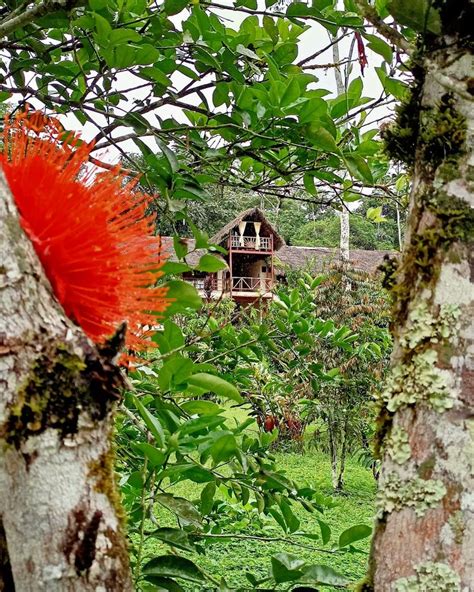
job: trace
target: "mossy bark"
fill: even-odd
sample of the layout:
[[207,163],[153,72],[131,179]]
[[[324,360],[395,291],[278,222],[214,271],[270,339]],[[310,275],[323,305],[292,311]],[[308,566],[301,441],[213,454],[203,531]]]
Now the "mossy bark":
[[31,244],[21,230],[16,209],[3,176],[0,171],[0,251],[3,257],[0,272],[0,590],[28,592],[105,591],[131,590],[127,548],[121,522],[119,498],[115,487],[110,434],[112,429],[114,408],[121,386],[120,375],[108,352],[98,350],[76,326],[69,321],[55,299]]
[[391,376],[380,398],[379,445],[383,461],[377,501],[378,513],[370,561],[370,574],[360,589],[381,591],[470,590],[474,581],[474,407],[473,403],[474,337],[473,249],[474,207],[474,105],[471,78],[473,67],[473,40],[471,30],[474,14],[473,3],[466,0],[440,1],[432,3],[441,18],[443,34],[421,38],[412,62],[415,79],[410,100],[400,107],[397,122],[384,132],[389,153],[412,168],[413,184],[407,236],[401,262],[387,284],[392,286],[394,301],[393,332],[395,342]]

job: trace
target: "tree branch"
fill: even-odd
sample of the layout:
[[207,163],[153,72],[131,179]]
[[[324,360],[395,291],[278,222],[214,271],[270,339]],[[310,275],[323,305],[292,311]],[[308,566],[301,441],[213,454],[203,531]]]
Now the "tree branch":
[[362,16],[383,36],[399,49],[410,55],[412,51],[410,45],[405,38],[395,29],[385,23],[378,14],[375,8],[368,3],[368,0],[354,0],[360,11]]
[[25,26],[37,18],[59,10],[66,10],[74,8],[83,2],[80,0],[44,0],[43,2],[34,5],[19,14],[13,13],[0,22],[0,37],[6,37],[16,30]]

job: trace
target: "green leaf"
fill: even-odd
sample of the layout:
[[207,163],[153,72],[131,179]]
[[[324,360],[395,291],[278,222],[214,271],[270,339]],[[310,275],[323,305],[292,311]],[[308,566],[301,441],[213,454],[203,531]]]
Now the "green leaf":
[[279,33],[278,28],[275,23],[272,17],[265,15],[263,18],[263,23],[264,29],[272,40],[275,45],[278,41],[279,37]]
[[331,530],[328,524],[320,519],[317,519],[320,528],[322,540],[323,544],[327,544],[329,541],[331,537]]
[[190,541],[187,534],[184,530],[172,528],[163,527],[158,529],[149,535],[171,546],[187,551],[193,552],[196,550],[194,546]]
[[379,207],[369,207],[367,210],[366,214],[366,218],[376,223],[386,222],[386,218],[382,215],[382,211],[383,207],[381,206],[377,206]]
[[216,486],[215,482],[209,482],[203,489],[200,496],[201,504],[200,509],[201,507],[201,512],[204,516],[210,513],[212,509],[214,500],[214,496],[216,491]]
[[160,269],[160,271],[167,275],[178,275],[186,272],[191,271],[191,267],[183,262],[166,261],[164,265]]
[[364,36],[368,42],[368,46],[371,50],[380,55],[385,59],[387,63],[391,63],[393,58],[393,52],[389,44],[387,43],[381,38],[374,35],[364,34]]
[[293,512],[291,506],[283,497],[279,505],[286,524],[288,528],[288,532],[293,533],[299,529],[300,525],[300,521]]
[[374,180],[370,169],[366,161],[362,157],[355,154],[344,154],[344,160],[349,171],[356,178],[366,182],[373,185]]
[[305,565],[305,561],[293,555],[283,552],[271,557],[271,573],[276,583],[282,583],[297,580],[303,575],[301,568]]
[[310,141],[318,148],[324,151],[339,153],[339,149],[332,134],[324,128],[316,124],[315,126],[311,125],[310,128]]
[[[226,421],[224,417],[215,414],[213,415],[205,415],[197,418],[189,419],[181,426],[179,431],[180,435],[189,435],[193,434],[206,432],[215,428],[222,425]],[[217,432],[217,434],[221,434],[223,432]]]
[[107,7],[108,1],[109,0],[88,0],[89,7],[94,11],[98,10],[102,10],[102,9]]
[[214,402],[205,400],[190,400],[192,401],[187,401],[181,404],[181,407],[183,410],[191,415],[197,414],[198,415],[216,415],[222,412],[222,408]]
[[132,395],[132,399],[135,405],[146,425],[158,444],[162,447],[164,445],[165,439],[163,429],[158,419],[152,415],[148,409],[143,405],[136,395]]
[[307,567],[303,570],[304,574],[301,580],[306,582],[307,581],[326,585],[341,586],[346,586],[350,582],[344,576],[328,566],[322,565],[312,565]]
[[[140,42],[142,39],[141,35],[133,29],[121,28],[119,29],[115,29],[111,31],[109,37],[108,41],[110,46],[115,45],[119,45],[127,42],[128,41],[136,42]],[[160,53],[152,47],[158,55]]]
[[[153,584],[152,592],[185,592],[184,589],[178,583],[171,579],[158,576],[149,575],[145,575],[144,580]],[[147,587],[146,592],[151,592]]]
[[253,51],[241,44],[238,44],[236,48],[236,52],[249,58],[256,60],[260,60],[260,57]]
[[163,324],[163,331],[159,331],[154,336],[152,340],[159,344],[160,353],[163,354],[184,347],[185,341],[181,328],[170,320],[166,320]]
[[239,403],[243,402],[243,400],[235,386],[218,376],[206,373],[196,373],[187,379],[188,384],[198,387],[205,392],[213,392],[219,396],[233,400]]
[[148,443],[144,442],[140,442],[136,443],[132,443],[133,449],[144,454],[148,459],[153,467],[162,466],[166,457],[166,455],[160,450]]
[[173,240],[173,244],[176,255],[178,259],[182,259],[187,255],[188,251],[188,242],[183,238],[179,236],[175,235],[174,234]]
[[301,96],[300,86],[296,78],[292,78],[289,82],[280,100],[281,107],[285,107],[294,102]]
[[351,527],[342,532],[339,538],[339,548],[342,548],[355,542],[361,540],[370,536],[372,532],[372,528],[368,526],[363,524],[359,524]]
[[196,583],[201,583],[205,581],[204,573],[190,560],[185,558],[174,555],[164,555],[154,558],[145,564],[142,570],[144,574],[149,575],[177,578]]
[[188,4],[190,0],[164,0],[164,9],[166,13],[171,16],[180,13]]
[[228,83],[224,82],[218,82],[213,92],[213,102],[216,107],[226,103],[229,99],[229,87]]
[[171,81],[159,68],[150,66],[148,67],[144,67],[139,70],[140,75],[150,80],[152,80],[161,85],[167,87],[171,85]]
[[235,4],[236,8],[242,6],[251,9],[255,10],[257,7],[257,0],[237,0]]
[[193,370],[193,361],[179,354],[176,354],[164,363],[159,373],[158,383],[161,390],[166,392],[176,387],[180,390],[177,386],[184,383]]
[[167,494],[161,494],[156,496],[156,501],[169,510],[176,514],[182,522],[198,527],[201,527],[201,515],[193,504],[189,501],[183,498]]
[[439,12],[432,6],[432,0],[391,0],[388,5],[388,9],[398,22],[399,24],[407,26],[418,32],[422,33],[426,30],[437,35],[441,33],[441,20]]
[[213,459],[216,464],[223,461],[227,461],[235,454],[238,449],[237,442],[234,436],[235,435],[223,433],[215,441],[210,448],[210,453]]
[[385,71],[384,66],[380,67],[376,67],[375,69],[378,76],[386,92],[393,95],[396,99],[403,100],[407,95],[409,87],[403,81],[399,80],[389,77]]
[[314,177],[314,176],[308,173],[305,173],[303,179],[305,189],[307,190],[309,194],[315,196],[318,192],[315,186]]
[[138,113],[131,112],[126,114],[123,118],[124,123],[126,123],[132,126],[134,130],[138,133],[144,133],[148,130],[149,124],[147,120],[141,115]]
[[361,96],[363,88],[363,83],[361,77],[358,77],[351,82],[347,90],[347,95],[355,101],[357,102]]
[[195,249],[207,249],[209,246],[209,237],[208,233],[200,229],[194,224],[190,220],[188,223],[192,231],[193,235],[195,239]]
[[222,259],[213,255],[209,254],[204,254],[200,259],[196,269],[203,272],[213,273],[223,269],[227,269],[227,263]]
[[165,311],[164,316],[169,317],[179,312],[184,312],[190,309],[193,310],[198,310],[202,305],[202,300],[194,286],[186,282],[179,280],[171,280],[163,285],[163,287],[167,288],[167,298],[172,301]]
[[155,137],[155,141],[165,157],[169,165],[170,169],[172,173],[176,173],[180,168],[179,163],[173,151],[160,139]]
[[108,42],[109,36],[111,34],[112,28],[109,22],[104,17],[99,14],[95,13],[94,15],[95,23],[95,28],[97,32],[98,36],[98,44],[103,45]]

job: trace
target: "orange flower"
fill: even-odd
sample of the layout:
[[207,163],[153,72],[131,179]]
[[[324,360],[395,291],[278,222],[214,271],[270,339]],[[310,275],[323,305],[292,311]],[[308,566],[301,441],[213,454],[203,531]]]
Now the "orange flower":
[[161,250],[161,238],[152,236],[152,221],[145,215],[147,197],[133,190],[137,180],[129,181],[119,167],[98,174],[88,163],[91,146],[70,135],[68,141],[61,142],[64,133],[56,119],[44,117],[40,122],[35,114],[21,113],[11,122],[5,121],[4,152],[0,161],[19,210],[22,226],[33,244],[57,298],[67,314],[95,342],[102,343],[115,332],[124,320],[127,324],[126,347],[138,351],[154,344],[147,337],[144,327],[158,322],[155,314],[164,311],[167,305],[165,288],[153,288],[165,258]]

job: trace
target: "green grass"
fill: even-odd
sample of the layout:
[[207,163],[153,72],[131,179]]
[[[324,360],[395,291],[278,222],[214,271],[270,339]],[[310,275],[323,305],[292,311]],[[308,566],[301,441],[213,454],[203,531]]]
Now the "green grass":
[[[225,577],[227,584],[232,587],[250,590],[251,586],[245,576],[245,572],[249,571],[257,577],[267,576],[272,555],[284,551],[295,555],[309,563],[318,563],[330,566],[343,574],[353,582],[364,577],[367,555],[360,553],[331,554],[318,550],[318,546],[328,550],[337,545],[338,535],[347,528],[356,524],[373,524],[375,483],[370,472],[349,460],[346,473],[346,492],[333,497],[337,505],[321,514],[317,513],[312,514],[299,507],[293,507],[301,522],[301,529],[308,533],[320,534],[317,518],[323,518],[330,526],[332,533],[331,541],[324,548],[320,542],[293,535],[288,537],[270,518],[262,533],[247,530],[239,531],[237,535],[260,534],[267,537],[280,537],[285,540],[274,542],[263,542],[245,539],[214,543],[208,546],[204,555],[188,556],[203,569],[218,579]],[[286,471],[289,477],[299,483],[309,483],[324,495],[328,496],[333,495],[330,478],[330,465],[327,456],[319,452],[310,451],[304,454],[276,453],[278,467]],[[175,486],[174,493],[191,500],[195,499],[199,496],[200,486],[189,482],[184,482]],[[169,547],[154,541],[148,541],[145,552],[148,557],[169,552]],[[162,526],[176,526],[171,516],[161,508],[157,515],[159,522]],[[367,552],[369,547],[369,539],[356,544],[360,550]],[[291,544],[297,541],[306,547]],[[199,590],[190,586],[189,590]]]
[[[297,541],[314,548],[312,549],[296,546],[288,542],[261,543],[257,541],[243,540],[225,544],[213,545],[199,561],[201,566],[217,577],[224,576],[230,586],[250,587],[244,573],[247,569],[258,576],[265,576],[268,572],[271,556],[282,551],[294,554],[310,563],[324,563],[339,571],[352,580],[362,578],[365,572],[366,556],[362,554],[329,554],[315,550],[321,546],[320,542],[293,536],[288,538],[277,526],[271,528],[267,534]],[[364,469],[349,462],[347,470],[347,489],[345,494],[334,497],[338,505],[322,514],[311,514],[300,508],[295,508],[298,516],[301,520],[302,531],[319,534],[320,530],[316,518],[321,517],[328,523],[332,531],[332,539],[325,548],[331,549],[332,544],[337,544],[337,538],[342,531],[354,524],[372,524],[374,509],[373,505],[375,485],[372,475]],[[329,461],[325,455],[314,451],[303,455],[283,453],[277,454],[278,466],[286,471],[288,476],[298,482],[309,482],[325,495],[332,495]],[[369,541],[365,541],[355,546],[368,552]]]
[[[281,552],[291,553],[310,563],[325,564],[340,572],[353,582],[364,577],[370,541],[366,539],[354,545],[364,553],[327,553],[336,547],[340,533],[351,526],[358,524],[372,525],[373,520],[376,485],[371,472],[349,459],[345,476],[346,486],[343,494],[334,495],[332,490],[330,464],[327,455],[312,449],[302,454],[282,452],[275,453],[278,468],[286,472],[287,476],[300,485],[308,484],[325,496],[331,496],[336,504],[322,514],[318,512],[310,513],[297,504],[292,507],[301,522],[301,531],[320,535],[320,528],[316,518],[321,518],[330,526],[332,533],[330,542],[323,546],[321,540],[313,540],[296,535],[286,535],[271,517],[266,520],[263,529],[257,531],[255,527],[233,525],[232,533],[241,538],[207,544],[203,555],[179,553],[193,560],[197,565],[219,581],[222,576],[231,588],[252,589],[245,575],[246,570],[258,578],[268,575],[271,556]],[[174,494],[190,500],[198,500],[202,485],[186,481],[175,485],[172,490]],[[148,539],[145,545],[145,558],[169,553],[171,548],[153,539]],[[158,505],[156,515],[160,526],[176,526],[174,515]],[[229,419],[236,418],[240,424],[249,416],[243,408],[233,408],[224,412]],[[280,540],[273,542],[262,542],[244,537],[257,535]],[[190,585],[186,590],[196,592],[200,589]]]

